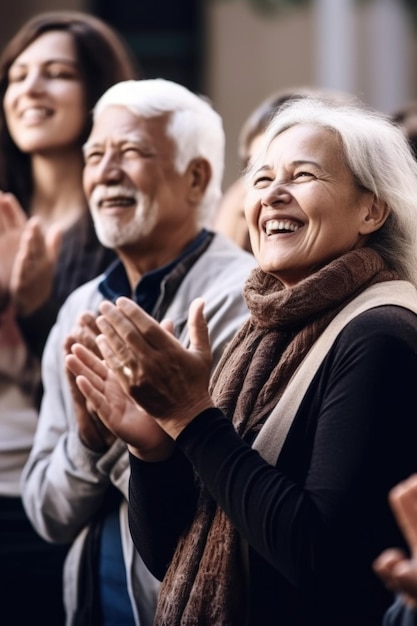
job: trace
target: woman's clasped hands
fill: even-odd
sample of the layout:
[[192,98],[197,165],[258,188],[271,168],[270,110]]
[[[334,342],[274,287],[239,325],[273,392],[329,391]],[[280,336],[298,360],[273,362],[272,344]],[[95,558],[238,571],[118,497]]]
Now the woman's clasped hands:
[[45,303],[52,291],[53,275],[61,241],[61,231],[57,228],[51,227],[47,234],[43,232],[40,221],[38,217],[28,218],[14,195],[10,193],[0,192],[0,308],[11,301],[18,315],[28,316]]
[[76,384],[86,399],[89,407],[94,410],[109,430],[128,444],[131,452],[143,460],[156,461],[169,457],[173,448],[173,442],[183,429],[203,410],[213,405],[208,389],[212,362],[212,357],[207,327],[203,313],[204,303],[201,299],[194,300],[190,307],[188,321],[190,344],[186,350],[173,334],[172,324],[168,319],[158,323],[130,299],[122,297],[113,304],[108,301],[102,302],[96,322],[101,334],[96,339],[102,359],[80,343],[75,343],[66,359],[66,364],[76,378]]

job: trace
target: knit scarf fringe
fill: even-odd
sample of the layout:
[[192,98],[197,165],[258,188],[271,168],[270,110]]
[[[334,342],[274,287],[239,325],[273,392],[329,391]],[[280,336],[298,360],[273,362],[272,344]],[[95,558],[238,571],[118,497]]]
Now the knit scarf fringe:
[[[232,421],[237,432],[252,441],[281,396],[292,375],[315,341],[329,323],[344,306],[367,287],[378,282],[398,279],[397,275],[386,267],[378,253],[367,247],[347,253],[291,288],[286,290],[279,280],[257,268],[250,274],[243,292],[251,315],[226,349],[212,377],[211,392],[214,402]],[[155,621],[155,626],[242,626],[247,620],[245,567],[242,561],[241,539],[226,515],[215,502],[202,484],[196,514],[192,525],[179,541],[175,554],[161,586]]]

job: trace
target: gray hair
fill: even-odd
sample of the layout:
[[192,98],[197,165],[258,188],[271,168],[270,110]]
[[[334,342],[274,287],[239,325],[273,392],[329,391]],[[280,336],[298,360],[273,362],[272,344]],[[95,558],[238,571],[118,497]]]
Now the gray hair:
[[171,81],[159,78],[144,80],[130,80],[119,82],[108,89],[97,102],[93,111],[93,119],[106,107],[114,105],[124,106],[139,117],[150,118],[165,114],[170,115],[167,127],[167,134],[174,141],[176,148],[174,166],[179,173],[183,173],[192,159],[201,157],[207,160],[211,168],[211,177],[204,196],[198,210],[198,220],[200,225],[210,225],[222,192],[222,180],[224,171],[225,149],[225,136],[221,117],[213,108],[206,98],[193,93],[183,86]]
[[307,97],[295,102],[284,105],[273,118],[265,132],[264,141],[252,167],[256,166],[273,140],[284,131],[296,125],[309,125],[332,131],[340,138],[345,161],[360,186],[374,193],[376,198],[387,206],[389,215],[383,226],[369,237],[368,245],[378,251],[392,269],[397,271],[402,279],[409,280],[417,287],[417,162],[413,156],[404,133],[386,116],[379,112],[367,108],[361,103],[339,103],[315,97]]

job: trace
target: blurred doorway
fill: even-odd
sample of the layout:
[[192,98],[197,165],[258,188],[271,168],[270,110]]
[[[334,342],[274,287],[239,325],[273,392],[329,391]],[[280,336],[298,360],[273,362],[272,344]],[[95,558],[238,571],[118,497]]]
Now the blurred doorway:
[[164,78],[175,81],[194,91],[204,91],[203,58],[205,46],[203,22],[203,0],[121,0],[91,0],[91,12],[100,17],[116,28],[124,37],[131,47],[138,59],[145,78]]

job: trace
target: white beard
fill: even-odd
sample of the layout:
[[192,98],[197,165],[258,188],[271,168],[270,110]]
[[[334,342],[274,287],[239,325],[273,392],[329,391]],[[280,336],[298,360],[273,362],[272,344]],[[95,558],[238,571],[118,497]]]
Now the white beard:
[[[130,188],[121,187],[109,188],[105,186],[98,186],[94,190],[89,200],[90,209],[97,236],[101,244],[108,248],[117,248],[138,243],[154,229],[157,222],[159,212],[158,205],[150,202],[148,197],[138,191],[133,192]],[[124,220],[119,216],[111,215],[100,209],[100,202],[106,198],[110,198],[120,196],[132,198],[136,206],[134,213],[129,221]],[[126,207],[126,211],[132,211],[132,206]]]

